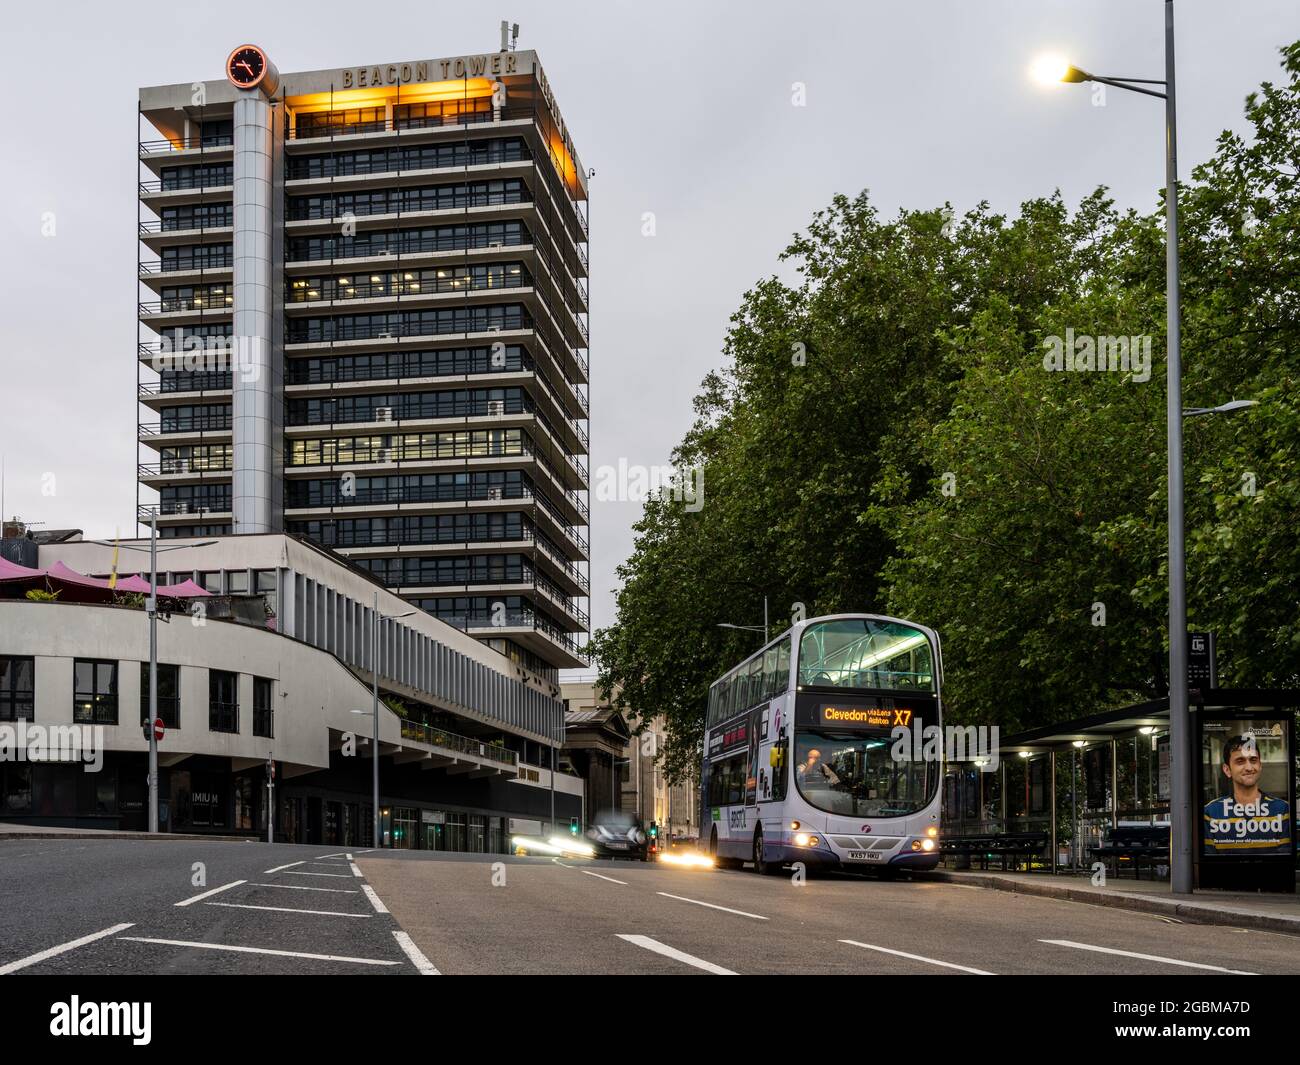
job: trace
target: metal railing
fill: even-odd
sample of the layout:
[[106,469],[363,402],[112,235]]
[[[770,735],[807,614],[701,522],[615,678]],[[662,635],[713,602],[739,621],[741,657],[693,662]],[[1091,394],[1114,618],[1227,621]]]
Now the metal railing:
[[233,252],[222,256],[188,256],[165,260],[141,260],[138,265],[140,274],[148,275],[197,270],[227,270],[233,267]]
[[228,178],[218,183],[211,183],[205,178],[197,179],[189,176],[164,178],[138,182],[141,195],[177,191],[197,191],[201,193],[214,192],[230,192],[233,188],[233,178]]
[[530,628],[543,633],[578,657],[585,657],[585,653],[571,634],[546,618],[531,611],[507,611],[499,622],[492,611],[474,611],[463,614],[435,614],[439,619],[465,631],[472,629],[499,629],[503,627]]
[[[181,516],[210,517],[214,515],[226,516],[231,513],[230,500],[226,499],[215,504],[186,501],[170,501],[157,503],[157,511],[160,516]],[[137,508],[138,517],[142,522],[148,523],[154,507],[142,505]]]
[[330,319],[330,327],[300,323],[286,330],[286,343],[292,344],[371,339],[393,339],[410,337],[473,333],[488,333],[512,330],[532,329],[534,324],[532,316],[523,310],[496,315],[471,315],[467,320],[455,321],[447,328],[438,328],[439,323],[422,321],[410,322],[351,324]]
[[[317,257],[299,256],[290,251],[285,262],[299,264],[344,262],[352,259],[409,256],[429,252],[490,249],[494,247],[512,247],[532,245],[532,237],[528,230],[500,237],[491,236],[487,232],[462,235],[452,233],[430,237],[410,238],[402,235],[411,231],[395,230],[391,235],[386,232],[369,233],[365,242],[355,240],[341,249],[336,245],[331,246],[330,254]],[[332,242],[350,238],[328,238]],[[381,236],[385,238],[381,241],[374,239]],[[481,223],[485,227],[492,223]]]
[[233,227],[233,214],[224,220],[199,222],[189,219],[168,219],[141,221],[138,232],[142,235],[151,235],[163,233],[171,233],[190,232],[201,233],[211,230],[227,230]]
[[140,154],[165,154],[176,151],[213,148],[230,148],[233,144],[233,134],[211,135],[195,137],[140,141],[138,146]]
[[228,412],[225,417],[191,418],[178,423],[164,424],[160,422],[140,423],[138,427],[138,435],[143,438],[174,433],[182,434],[187,433],[213,431],[228,431],[232,428],[230,416]]
[[230,313],[233,309],[233,292],[214,297],[171,297],[163,299],[138,302],[138,312],[141,315],[203,311],[218,313]]
[[219,463],[206,459],[177,459],[163,460],[156,463],[138,464],[138,476],[145,477],[194,474],[199,475],[214,473],[230,473],[232,468],[229,460]]
[[401,737],[442,749],[478,757],[512,767],[517,765],[517,753],[507,748],[447,731],[421,722],[413,722],[403,719],[401,723]]

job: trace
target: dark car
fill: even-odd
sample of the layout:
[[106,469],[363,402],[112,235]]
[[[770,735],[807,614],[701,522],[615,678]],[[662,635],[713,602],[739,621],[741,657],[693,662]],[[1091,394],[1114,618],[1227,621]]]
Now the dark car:
[[649,859],[649,838],[637,816],[619,811],[607,811],[597,815],[586,833],[587,840],[593,847],[597,858],[625,858],[645,861]]

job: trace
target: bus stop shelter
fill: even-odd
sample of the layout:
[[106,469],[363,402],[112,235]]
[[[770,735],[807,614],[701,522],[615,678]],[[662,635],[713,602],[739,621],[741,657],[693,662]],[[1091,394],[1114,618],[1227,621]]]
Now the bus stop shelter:
[[[1114,871],[1168,877],[1169,776],[1170,760],[1168,698],[1139,703],[1003,737],[998,748],[998,759],[946,765],[943,783],[943,848],[947,862],[963,869],[975,862],[1056,874],[1089,872],[1097,861],[1116,856]],[[1213,689],[1191,692],[1192,734],[1198,737],[1197,719],[1208,721],[1220,715],[1245,714],[1294,722],[1300,691],[1272,689]],[[1294,779],[1294,751],[1286,765]],[[1125,855],[1119,843],[1130,843]]]

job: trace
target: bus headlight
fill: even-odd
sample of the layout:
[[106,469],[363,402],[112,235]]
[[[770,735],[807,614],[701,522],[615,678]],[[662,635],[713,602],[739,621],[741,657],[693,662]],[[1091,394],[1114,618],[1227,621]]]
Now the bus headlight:
[[935,848],[935,841],[930,838],[923,839],[925,840],[920,841],[922,851],[929,852]]
[[937,838],[939,830],[936,826],[930,826],[927,830],[927,835],[932,839]]
[[795,845],[801,847],[815,847],[819,845],[819,837],[805,832],[801,832],[795,835],[794,840]]
[[921,851],[922,847],[922,841],[918,839],[914,839],[911,843],[911,849],[913,852],[917,852]]

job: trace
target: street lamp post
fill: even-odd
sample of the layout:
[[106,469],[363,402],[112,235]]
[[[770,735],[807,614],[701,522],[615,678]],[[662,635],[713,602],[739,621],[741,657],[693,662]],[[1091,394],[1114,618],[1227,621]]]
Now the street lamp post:
[[[1167,413],[1168,568],[1169,572],[1169,699],[1171,756],[1171,888],[1176,894],[1193,892],[1192,835],[1192,747],[1188,706],[1184,517],[1184,484],[1182,423],[1179,277],[1174,24],[1173,0],[1165,0],[1165,81],[1097,76],[1069,64],[1039,65],[1038,76],[1071,83],[1096,82],[1165,100],[1166,193]],[[1146,86],[1163,86],[1163,91]]]
[[[157,556],[160,550],[169,551],[209,546],[217,541],[205,541],[159,549],[157,543],[157,528],[158,506],[149,507],[150,521],[150,593],[146,600],[146,609],[149,625],[149,717],[146,730],[149,748],[148,759],[148,787],[149,791],[148,832],[156,834],[159,830],[158,758],[157,739],[154,724],[157,719],[157,669],[158,665],[157,638]],[[92,541],[98,545],[143,552],[143,547],[115,544],[104,541]]]

